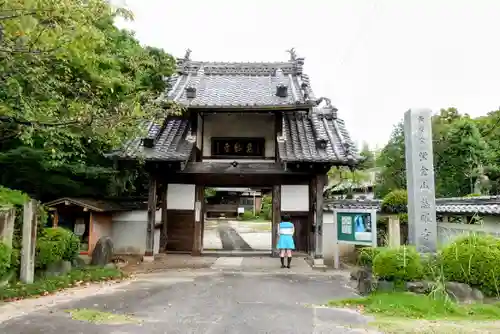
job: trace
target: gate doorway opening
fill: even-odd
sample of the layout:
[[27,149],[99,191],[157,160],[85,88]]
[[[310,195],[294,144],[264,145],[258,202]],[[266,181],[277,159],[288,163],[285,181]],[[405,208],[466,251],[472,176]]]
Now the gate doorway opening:
[[203,254],[235,254],[248,253],[249,255],[264,254],[270,255],[272,251],[272,188],[236,187],[204,187],[204,206],[203,210],[204,220],[202,236]]

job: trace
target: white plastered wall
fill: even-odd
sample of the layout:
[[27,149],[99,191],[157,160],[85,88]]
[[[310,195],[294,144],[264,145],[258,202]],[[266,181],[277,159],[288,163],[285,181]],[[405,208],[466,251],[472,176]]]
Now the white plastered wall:
[[[147,210],[133,210],[135,211],[120,212],[113,214],[112,223],[111,237],[114,244],[115,253],[120,254],[135,254],[144,255],[146,248],[147,218]],[[158,254],[159,250],[160,229],[156,227],[154,235],[154,254]],[[161,209],[156,211],[155,219],[157,223],[161,222]]]
[[[334,220],[334,213],[329,211],[324,211],[323,214],[323,253],[324,261],[325,265],[333,266],[334,262],[335,251],[336,229],[336,223]],[[339,254],[341,259],[344,258],[353,256],[355,251],[355,245],[349,244],[339,244]]]
[[167,206],[168,210],[194,210],[195,202],[195,194],[196,186],[192,184],[168,184],[167,202]]
[[203,156],[207,157],[211,155],[211,137],[248,137],[265,138],[265,157],[275,157],[275,144],[276,140],[274,114],[256,114],[252,113],[248,114],[234,113],[218,113],[216,114],[205,114],[203,121]]
[[281,185],[281,212],[309,212],[309,189],[308,185]]

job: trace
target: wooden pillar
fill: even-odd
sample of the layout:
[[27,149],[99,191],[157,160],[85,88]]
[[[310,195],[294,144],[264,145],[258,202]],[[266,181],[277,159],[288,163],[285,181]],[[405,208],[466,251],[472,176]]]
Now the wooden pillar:
[[316,248],[316,199],[317,179],[313,176],[309,182],[309,213],[308,217],[309,235],[308,242],[309,240],[308,250],[308,254],[313,258]]
[[281,185],[274,185],[272,191],[272,252],[271,256],[276,257],[279,255],[277,250],[278,232],[278,227],[281,220]]
[[194,234],[193,241],[192,256],[201,256],[202,246],[202,239],[203,217],[203,213],[202,211],[204,199],[204,187],[197,184],[195,192],[195,199],[194,222]]
[[89,227],[88,246],[87,254],[90,256],[91,256],[97,242],[94,237],[94,229],[92,212],[90,212],[89,215],[89,221],[88,223]]
[[315,249],[314,256],[316,259],[323,258],[323,211],[324,201],[323,192],[326,181],[326,175],[319,174],[315,176],[316,181],[315,198],[316,199],[315,212],[315,221],[316,225],[315,232]]
[[168,236],[168,206],[167,202],[168,196],[168,183],[165,183],[162,190],[162,211],[161,209],[162,214],[161,218],[162,222],[162,227],[160,233],[160,252],[162,251],[166,252],[167,248]]
[[148,206],[147,217],[147,225],[146,244],[146,248],[144,258],[150,261],[154,255],[154,232],[156,211],[157,195],[157,185],[155,176],[150,172],[149,179]]
[[58,227],[59,219],[59,214],[57,209],[55,209],[53,219],[53,227]]

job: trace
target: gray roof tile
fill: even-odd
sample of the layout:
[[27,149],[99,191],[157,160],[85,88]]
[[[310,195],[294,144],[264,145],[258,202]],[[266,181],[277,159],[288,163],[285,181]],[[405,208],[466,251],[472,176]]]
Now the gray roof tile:
[[[308,111],[283,111],[283,132],[277,137],[280,159],[284,162],[319,162],[341,164],[353,163],[360,158],[342,120],[337,118],[337,111],[326,98],[316,99],[310,85],[309,77],[303,73],[304,58],[297,58],[293,50],[289,50],[292,59],[286,62],[266,62],[252,63],[232,62],[228,63],[218,62],[198,62],[189,60],[190,50],[183,59],[178,60],[177,74],[167,80],[169,88],[165,95],[168,99],[188,107],[223,108],[275,108],[286,107],[293,110],[302,109]],[[171,118],[162,126],[150,123],[145,124],[148,134],[147,138],[155,140],[155,148],[144,148],[141,138],[134,140],[127,144],[122,152],[113,154],[123,158],[142,158],[152,160],[185,160],[189,155],[193,146],[193,139],[188,138],[189,122],[185,120]],[[275,94],[279,84],[287,86],[287,97],[280,97]],[[194,99],[186,96],[188,88],[197,89]],[[327,105],[324,109],[318,106],[322,101],[326,101]]]
[[[356,148],[346,131],[344,122],[336,117],[336,110],[332,107],[322,108],[314,107],[310,113],[305,111],[284,112],[283,117],[283,134],[277,139],[280,159],[285,162],[324,162],[346,164],[353,162],[359,158],[357,154]],[[325,146],[320,146],[322,142]]]
[[[500,196],[480,196],[482,197],[462,198],[440,198],[436,199],[436,213],[475,214],[500,215]],[[326,200],[325,202],[324,209],[328,211],[341,208],[344,209],[375,209],[380,210],[381,200]]]
[[[236,62],[208,62],[192,61],[188,58],[180,59],[178,63],[177,75],[169,80],[169,89],[166,97],[188,107],[278,107],[302,105],[313,105],[315,101],[314,94],[310,86],[309,77],[302,73],[304,59],[293,56],[289,62],[256,62],[252,63]],[[287,97],[276,97],[276,87],[280,84],[286,85],[288,89]],[[188,87],[196,88],[196,98],[189,98],[185,95]]]
[[147,131],[145,138],[154,139],[154,146],[151,148],[144,147],[142,138],[138,138],[130,141],[126,144],[122,150],[109,154],[109,156],[115,156],[124,159],[134,159],[141,158],[147,160],[170,161],[185,161],[189,158],[196,139],[191,133],[189,121],[185,119],[177,117],[169,117],[164,120],[163,126],[151,122],[147,122],[143,125]]

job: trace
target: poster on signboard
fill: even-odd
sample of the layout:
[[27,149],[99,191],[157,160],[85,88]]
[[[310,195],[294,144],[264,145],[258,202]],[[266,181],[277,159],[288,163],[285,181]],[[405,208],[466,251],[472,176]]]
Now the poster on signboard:
[[337,215],[338,241],[343,242],[341,241],[357,244],[373,244],[374,232],[372,228],[372,217],[370,212],[338,212]]

